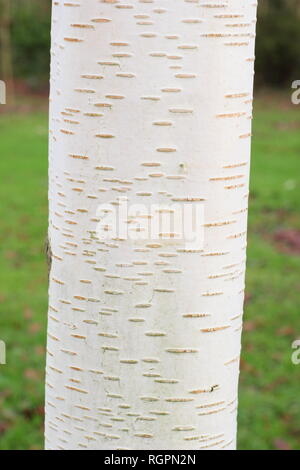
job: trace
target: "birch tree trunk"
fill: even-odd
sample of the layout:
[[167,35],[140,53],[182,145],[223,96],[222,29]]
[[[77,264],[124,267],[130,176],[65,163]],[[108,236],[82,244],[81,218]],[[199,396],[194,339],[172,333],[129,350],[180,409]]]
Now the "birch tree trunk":
[[[46,449],[234,449],[236,445],[236,417],[245,266],[256,4],[254,0],[58,0],[53,2],[50,126],[50,217],[49,236],[52,252],[52,266],[50,274],[46,404]],[[159,240],[116,235],[105,238],[99,228],[108,213],[111,222],[123,202],[129,209],[137,204],[146,210],[126,218],[125,224],[137,233],[141,219],[151,220],[150,207],[204,207],[204,218],[197,230],[204,230],[204,243],[196,247],[176,238],[175,233],[161,234]],[[111,232],[111,224],[107,223],[106,231]]]

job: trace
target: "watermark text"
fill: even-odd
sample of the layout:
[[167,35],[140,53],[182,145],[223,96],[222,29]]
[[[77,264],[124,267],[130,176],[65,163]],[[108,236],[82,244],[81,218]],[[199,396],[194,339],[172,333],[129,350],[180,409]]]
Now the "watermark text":
[[169,244],[179,245],[183,248],[189,250],[202,250],[204,242],[204,206],[202,202],[191,202],[164,204],[129,204],[125,197],[119,199],[118,203],[113,206],[110,204],[102,204],[98,206],[97,213],[98,222],[96,232],[98,238],[102,240],[131,240],[137,242],[141,241],[152,242],[165,242]]

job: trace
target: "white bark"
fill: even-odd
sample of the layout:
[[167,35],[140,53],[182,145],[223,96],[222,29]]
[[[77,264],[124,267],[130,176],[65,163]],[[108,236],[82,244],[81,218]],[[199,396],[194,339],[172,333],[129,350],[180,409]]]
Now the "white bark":
[[[53,4],[50,130],[50,239],[53,256],[50,277],[46,409],[46,449],[235,449],[237,396],[244,285],[256,5],[254,0],[57,0]],[[204,245],[202,251],[185,249],[183,245],[169,240],[137,242],[129,239],[103,240],[95,235],[98,220],[97,207],[104,202],[115,208],[121,196],[127,196],[129,204],[194,204],[204,200]]]

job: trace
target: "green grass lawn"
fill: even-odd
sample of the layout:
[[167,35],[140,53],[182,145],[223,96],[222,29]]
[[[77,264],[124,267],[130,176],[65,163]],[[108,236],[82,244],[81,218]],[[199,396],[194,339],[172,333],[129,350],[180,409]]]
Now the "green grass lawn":
[[[300,262],[300,191],[299,187],[300,161],[300,108],[289,106],[289,97],[272,96],[257,98],[255,108],[251,192],[250,199],[247,289],[241,370],[239,421],[239,449],[300,449],[300,399],[299,395],[300,367],[291,363],[291,343],[300,336],[299,312]],[[43,445],[43,386],[44,378],[47,299],[47,269],[44,259],[43,246],[47,228],[47,114],[40,112],[0,115],[0,172],[1,176],[0,195],[2,203],[0,207],[1,266],[0,271],[0,338],[7,343],[7,366],[0,366],[0,449],[41,449]]]

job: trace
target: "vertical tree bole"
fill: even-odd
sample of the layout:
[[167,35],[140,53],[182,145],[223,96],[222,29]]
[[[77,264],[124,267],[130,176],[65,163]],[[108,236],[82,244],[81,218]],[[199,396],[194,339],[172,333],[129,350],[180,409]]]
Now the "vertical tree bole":
[[[52,258],[50,277],[46,398],[46,449],[234,449],[236,445],[236,418],[246,250],[248,188],[250,156],[256,0],[76,0],[68,2],[53,1],[50,123],[49,190],[50,219],[49,230]],[[146,210],[122,220],[132,233],[138,232],[137,222],[152,219],[147,210],[152,207],[181,209],[201,205],[204,218],[196,229],[204,233],[203,243],[194,247],[172,234],[160,234],[159,239],[117,235],[105,238],[98,228],[107,215],[114,216],[118,207],[125,202],[129,211],[135,205]]]

